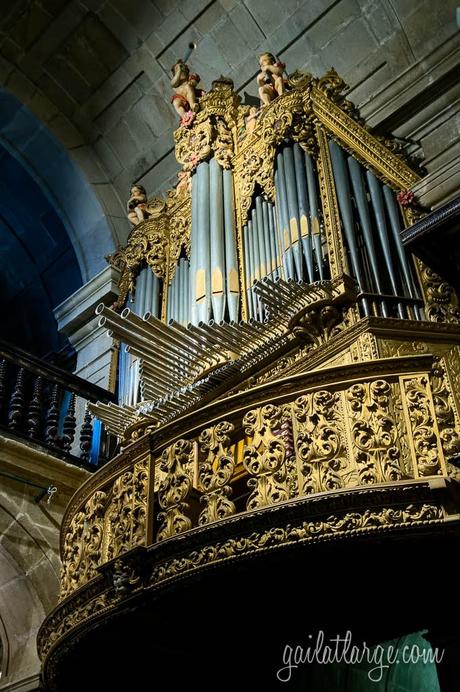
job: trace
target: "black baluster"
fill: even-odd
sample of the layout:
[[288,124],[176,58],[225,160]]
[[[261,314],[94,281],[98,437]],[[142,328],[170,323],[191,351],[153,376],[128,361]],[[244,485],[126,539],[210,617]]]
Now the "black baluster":
[[80,451],[81,449],[80,457],[83,461],[87,462],[89,461],[92,442],[93,429],[92,422],[92,416],[87,407],[85,413],[85,414],[82,426],[80,432]]
[[52,387],[50,402],[50,404],[46,421],[45,436],[45,442],[50,445],[54,446],[58,445],[58,432],[60,400],[60,390],[57,384]]
[[11,398],[9,411],[8,422],[9,426],[13,431],[17,431],[19,428],[22,420],[24,408],[24,392],[25,370],[21,368],[19,369],[13,393]]
[[3,358],[0,362],[0,420],[2,419],[2,415],[5,407],[6,379],[7,371],[7,361]]
[[74,439],[76,426],[75,409],[75,401],[76,399],[75,394],[72,393],[70,397],[69,403],[66,415],[64,419],[63,426],[63,448],[66,452],[70,452],[71,447]]
[[31,401],[29,407],[27,421],[27,433],[30,438],[38,438],[41,419],[42,403],[43,380],[39,375],[35,380]]

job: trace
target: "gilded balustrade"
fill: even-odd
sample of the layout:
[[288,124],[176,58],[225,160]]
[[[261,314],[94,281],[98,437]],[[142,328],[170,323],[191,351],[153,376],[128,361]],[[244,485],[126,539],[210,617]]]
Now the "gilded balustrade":
[[[138,546],[148,546],[250,512],[259,512],[276,505],[336,493],[363,490],[456,475],[455,459],[460,449],[457,407],[451,392],[447,360],[427,355],[393,358],[336,367],[291,377],[282,384],[270,383],[233,396],[181,421],[180,428],[173,425],[150,433],[126,448],[122,455],[109,466],[104,480],[104,469],[77,493],[64,520],[62,598],[98,575],[102,566]],[[238,498],[232,496],[238,482]]]

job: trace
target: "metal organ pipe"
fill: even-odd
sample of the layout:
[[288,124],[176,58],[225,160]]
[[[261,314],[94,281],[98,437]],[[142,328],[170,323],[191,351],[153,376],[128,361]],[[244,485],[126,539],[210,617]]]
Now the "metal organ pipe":
[[[197,324],[197,307],[195,297],[195,280],[197,264],[198,246],[198,189],[199,185],[197,171],[192,175],[191,210],[191,228],[190,251],[190,269],[189,273],[190,283],[190,287],[189,291],[190,297],[190,319],[193,324]],[[168,312],[168,322],[170,317]]]
[[245,268],[246,290],[248,312],[250,317],[253,317],[254,313],[252,295],[252,281],[253,277],[252,260],[252,241],[250,243],[248,226],[246,223],[243,230],[243,237],[245,253],[244,256]]
[[[353,272],[357,281],[361,291],[365,290],[365,286],[355,235],[355,229],[348,176],[343,150],[333,141],[330,139],[329,144],[338,200],[342,218],[344,230],[347,241]],[[369,307],[367,299],[363,299],[362,303],[365,315],[370,315]]]
[[312,160],[309,154],[304,153],[305,166],[307,177],[307,183],[309,202],[309,207],[311,222],[311,228],[312,246],[314,250],[316,258],[320,280],[324,280],[322,246],[321,231],[318,213],[319,208],[315,173]]
[[194,239],[196,243],[196,265],[195,274],[191,276],[192,282],[192,305],[196,304],[195,323],[205,322],[209,321],[211,308],[210,299],[210,246],[209,239],[209,166],[208,162],[204,161],[198,165],[196,176],[197,175],[198,188],[196,201],[197,207],[197,232]]
[[[396,276],[392,260],[384,209],[382,191],[379,182],[372,172],[368,170],[366,174],[379,236],[388,273],[389,278],[394,295],[398,295],[398,290]],[[398,303],[398,313],[403,320],[406,316],[402,303]]]
[[209,164],[210,186],[209,202],[210,206],[210,262],[211,284],[211,294],[212,312],[215,320],[221,321],[224,317],[225,307],[224,278],[225,271],[224,242],[223,194],[222,169],[214,157]]
[[227,299],[228,312],[230,320],[237,320],[239,311],[239,289],[238,268],[234,216],[233,178],[230,170],[224,169],[222,173],[223,179],[224,228],[225,252],[226,295]]
[[268,248],[269,260],[269,264],[268,273],[273,279],[276,268],[276,254],[272,239],[271,228],[269,221],[269,205],[266,200],[262,200],[262,211],[264,231],[266,246]]
[[287,201],[287,194],[285,180],[283,155],[278,151],[277,158],[277,183],[276,187],[277,191],[277,204],[279,208],[280,233],[282,241],[283,253],[286,259],[286,279],[293,278],[295,275],[291,236],[289,225],[289,215]]
[[[248,228],[250,241],[252,245],[252,254],[254,269],[254,278],[253,283],[261,278],[260,271],[260,260],[259,245],[256,231],[257,227],[254,225],[252,220],[248,220]],[[253,295],[254,307],[254,316],[257,316],[259,313],[259,300],[252,288]]]
[[[252,209],[252,214],[251,214],[253,229],[258,247],[259,255],[259,277],[261,278],[266,275],[266,264],[265,247],[263,234],[263,230],[258,218],[258,210],[257,206]],[[255,200],[259,199],[259,207],[260,205],[260,196]]]
[[294,159],[296,187],[299,210],[299,223],[301,243],[306,265],[308,281],[311,282],[315,281],[312,251],[311,224],[309,222],[310,211],[308,197],[308,189],[305,166],[305,159],[302,151],[298,143],[294,143],[293,149]]
[[[378,263],[372,231],[372,225],[368,205],[366,189],[361,172],[361,166],[358,161],[351,156],[348,156],[348,165],[353,189],[353,193],[355,198],[360,222],[374,281],[376,289],[380,295],[384,293],[381,283]],[[385,301],[381,302],[382,313],[384,317],[388,317],[388,311]]]
[[289,219],[289,226],[291,242],[297,277],[300,281],[303,277],[302,264],[302,248],[300,243],[299,230],[300,225],[296,183],[292,146],[285,146],[282,151],[284,166],[285,188],[286,188]]
[[[410,297],[416,299],[418,298],[406,254],[401,241],[400,232],[401,230],[400,225],[398,208],[394,198],[394,193],[387,185],[383,185],[383,192],[387,209],[394,241],[396,248],[407,292]],[[413,306],[416,317],[420,320],[420,314],[417,306]]]
[[276,250],[276,257],[277,275],[280,277],[286,275],[283,263],[283,256],[281,239],[278,230],[278,226],[277,222],[275,209],[274,205],[270,205],[269,209],[270,211],[270,222]]

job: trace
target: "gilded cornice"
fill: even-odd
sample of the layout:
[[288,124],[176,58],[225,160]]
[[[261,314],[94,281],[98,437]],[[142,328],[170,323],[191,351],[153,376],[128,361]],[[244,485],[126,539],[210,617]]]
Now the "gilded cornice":
[[398,156],[391,151],[392,140],[379,138],[354,119],[337,104],[332,101],[321,89],[316,86],[312,88],[311,96],[312,108],[315,115],[331,134],[335,136],[345,148],[366,166],[371,168],[379,177],[384,179],[391,187],[397,190],[404,190],[409,188],[419,180],[419,176]]

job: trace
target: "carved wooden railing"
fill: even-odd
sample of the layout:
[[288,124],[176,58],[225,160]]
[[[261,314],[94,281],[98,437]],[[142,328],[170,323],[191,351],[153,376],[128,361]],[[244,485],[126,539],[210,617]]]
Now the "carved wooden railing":
[[[409,484],[456,475],[455,461],[460,450],[458,414],[451,392],[446,364],[429,355],[387,359],[312,372],[228,397],[140,438],[88,481],[77,493],[67,511],[62,530],[62,597],[96,576],[101,566],[135,547],[158,544],[184,532],[201,530],[234,517],[294,502],[370,488]],[[409,506],[396,514],[403,521],[422,521],[421,509]],[[437,519],[442,519],[442,510],[434,510]]]
[[[93,419],[86,406],[87,402],[103,401],[107,402],[116,400],[115,395],[72,374],[0,340],[0,429],[24,440],[41,445],[53,454],[74,463],[92,468],[97,461],[92,454],[93,434]],[[109,446],[107,437],[100,435],[100,457],[105,460],[109,457]]]

